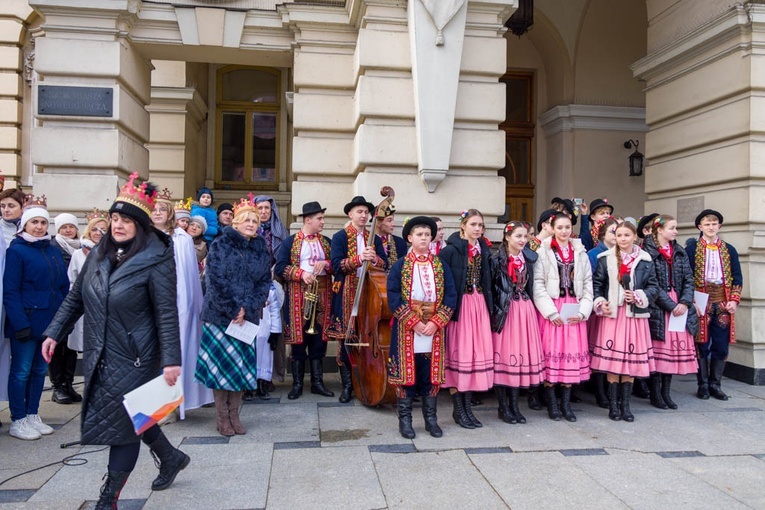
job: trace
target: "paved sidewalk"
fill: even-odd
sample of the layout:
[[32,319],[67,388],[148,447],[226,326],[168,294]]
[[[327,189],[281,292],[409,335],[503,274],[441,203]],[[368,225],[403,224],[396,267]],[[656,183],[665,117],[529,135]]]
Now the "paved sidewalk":
[[[271,509],[490,508],[535,509],[549,508],[726,509],[765,508],[765,387],[754,387],[726,379],[722,387],[732,398],[726,402],[695,399],[695,376],[683,376],[674,381],[674,397],[681,409],[661,412],[645,401],[633,398],[634,423],[611,422],[588,394],[582,394],[584,401],[573,406],[579,420],[575,423],[549,421],[544,412],[521,407],[529,423],[510,426],[496,419],[496,400],[489,395],[475,412],[485,427],[475,430],[460,429],[451,419],[451,402],[444,391],[439,401],[439,416],[445,437],[435,440],[425,432],[419,408],[414,410],[416,439],[400,438],[393,408],[374,409],[308,394],[293,402],[285,398],[290,386],[281,384],[269,402],[248,403],[241,412],[249,433],[228,439],[216,434],[213,408],[189,411],[186,421],[165,426],[162,430],[193,459],[169,490],[152,493],[150,485],[157,472],[146,447],[122,495],[120,509],[150,509]],[[92,507],[106,469],[106,451],[82,456],[89,461],[83,465],[57,465],[27,474],[0,486],[0,509],[74,509]],[[59,444],[79,439],[79,407],[53,404],[46,390],[40,415],[58,431],[33,443],[8,437],[8,403],[0,403],[0,480],[71,455],[99,449],[95,447],[60,449]],[[328,386],[339,394],[337,376],[327,376]]]

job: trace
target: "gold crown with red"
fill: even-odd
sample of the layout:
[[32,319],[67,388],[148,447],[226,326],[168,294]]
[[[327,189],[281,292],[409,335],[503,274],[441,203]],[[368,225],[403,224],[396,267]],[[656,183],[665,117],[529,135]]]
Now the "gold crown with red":
[[173,199],[170,191],[168,188],[164,188],[156,194],[156,201],[161,201],[168,202],[172,203]]
[[109,215],[107,211],[100,210],[97,208],[93,208],[92,211],[86,214],[86,219],[88,223],[95,220],[102,220],[109,221]]
[[140,175],[136,172],[130,174],[129,179],[122,187],[114,202],[124,202],[136,206],[148,215],[150,215],[156,202],[156,198],[157,194],[156,190],[147,192],[147,181],[137,185],[135,181]]
[[250,191],[247,198],[241,198],[239,202],[234,203],[233,208],[233,213],[236,217],[240,212],[247,211],[257,212],[257,206],[254,200],[254,196]]
[[37,207],[47,209],[47,197],[44,195],[39,196],[35,196],[31,194],[27,194],[25,198],[23,209],[27,209]]

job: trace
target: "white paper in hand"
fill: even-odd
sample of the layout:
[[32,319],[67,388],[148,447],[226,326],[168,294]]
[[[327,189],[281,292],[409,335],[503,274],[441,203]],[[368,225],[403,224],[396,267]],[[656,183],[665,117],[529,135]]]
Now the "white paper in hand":
[[688,310],[685,313],[679,316],[676,316],[670,313],[669,318],[668,331],[673,332],[681,332],[685,331],[688,314]]
[[227,328],[225,332],[228,335],[249,345],[253,344],[256,338],[259,329],[258,325],[248,321],[245,321],[241,324],[236,324],[232,321]]
[[694,295],[694,303],[697,309],[697,313],[700,315],[705,315],[707,309],[709,294],[695,290]]
[[560,313],[560,317],[563,322],[567,323],[569,318],[573,317],[577,317],[579,313],[579,308],[580,308],[578,303],[564,303],[561,307]]

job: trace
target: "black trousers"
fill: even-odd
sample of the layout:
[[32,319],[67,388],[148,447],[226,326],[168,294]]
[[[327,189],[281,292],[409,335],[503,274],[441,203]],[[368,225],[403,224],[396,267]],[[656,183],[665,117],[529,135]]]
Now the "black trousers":
[[303,335],[303,344],[291,344],[291,356],[293,361],[304,361],[308,359],[312,360],[323,359],[326,354],[327,344],[322,339],[322,335],[320,334],[309,335],[305,333]]
[[[108,467],[110,471],[119,472],[132,472],[136,464],[140,452],[141,442],[137,442],[124,445],[119,445],[111,446],[109,452],[109,460]],[[144,432],[141,440],[148,445],[152,443],[162,435],[161,429],[158,425],[154,425]]]
[[68,348],[67,342],[59,342],[56,346],[49,365],[49,374],[53,387],[60,387],[72,382],[74,378],[78,356],[77,351]]
[[433,385],[431,382],[431,367],[432,353],[416,353],[414,357],[415,373],[415,384],[406,386],[400,385],[396,386],[397,397],[402,398],[412,398],[418,395],[423,396],[436,396],[440,389],[440,385]]

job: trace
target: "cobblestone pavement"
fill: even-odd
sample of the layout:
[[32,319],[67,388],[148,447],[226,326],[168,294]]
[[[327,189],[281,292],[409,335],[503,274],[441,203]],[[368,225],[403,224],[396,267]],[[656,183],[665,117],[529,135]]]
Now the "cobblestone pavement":
[[[451,403],[445,391],[439,399],[439,416],[445,437],[435,440],[425,431],[419,409],[413,413],[417,438],[408,441],[399,436],[393,407],[368,408],[357,403],[341,405],[335,399],[306,394],[295,402],[287,399],[288,384],[279,385],[271,400],[245,404],[242,415],[248,434],[225,439],[215,431],[214,409],[204,408],[187,412],[187,420],[162,427],[170,439],[192,457],[192,461],[166,492],[152,492],[149,487],[157,471],[146,447],[119,500],[122,509],[241,509],[264,508],[272,509],[489,508],[535,509],[546,508],[726,509],[765,508],[765,389],[726,379],[722,387],[731,395],[730,401],[701,401],[694,397],[695,376],[676,377],[673,396],[680,407],[677,411],[659,411],[646,401],[633,398],[634,423],[611,422],[589,394],[580,392],[584,401],[573,406],[578,422],[551,422],[544,412],[521,407],[529,423],[512,426],[497,420],[496,401],[489,393],[475,413],[485,426],[475,430],[460,429],[451,419]],[[80,455],[66,465],[60,462],[69,455],[95,451],[99,447],[73,447],[63,450],[58,445],[79,439],[79,406],[53,404],[46,390],[39,415],[57,430],[53,435],[28,443],[8,436],[9,416],[7,403],[0,403],[0,481],[46,464],[56,463],[0,484],[0,509],[75,509],[92,507],[106,469],[106,451]],[[328,386],[339,394],[339,383],[335,375],[327,375]]]

